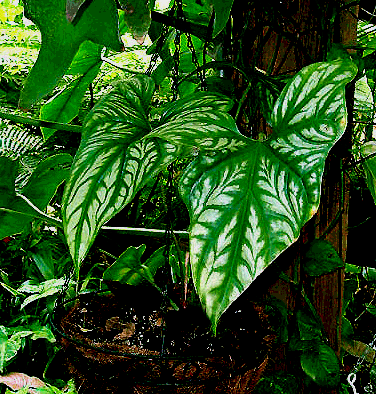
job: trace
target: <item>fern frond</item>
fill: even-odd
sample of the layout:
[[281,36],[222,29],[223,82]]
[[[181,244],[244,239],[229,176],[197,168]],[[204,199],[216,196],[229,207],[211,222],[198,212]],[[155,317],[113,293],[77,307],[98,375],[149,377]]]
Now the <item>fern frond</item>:
[[0,156],[5,156],[15,160],[23,156],[32,152],[37,152],[41,147],[43,143],[43,138],[32,134],[26,130],[15,126],[10,126],[4,122],[0,124]]

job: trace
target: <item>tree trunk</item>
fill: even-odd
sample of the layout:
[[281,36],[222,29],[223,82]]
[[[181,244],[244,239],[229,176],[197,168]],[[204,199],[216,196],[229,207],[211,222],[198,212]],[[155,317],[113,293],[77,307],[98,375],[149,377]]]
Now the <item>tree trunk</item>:
[[[257,2],[236,0],[233,7],[233,44],[229,55],[232,61],[250,70],[257,68],[274,75],[294,73],[303,67],[314,62],[323,60],[329,47],[332,42],[340,42],[345,45],[355,44],[356,38],[356,8],[342,10],[333,20],[334,10],[341,3],[337,0],[328,1],[320,0],[291,0],[267,2]],[[275,264],[282,260],[291,262],[286,272],[292,279],[293,271],[299,273],[299,261],[304,244],[316,238],[324,238],[333,244],[342,259],[346,257],[349,197],[349,179],[343,175],[342,167],[348,162],[351,149],[351,122],[344,136],[337,144],[328,158],[322,189],[321,205],[318,212],[303,229],[299,240],[278,258]],[[344,272],[342,268],[314,280],[312,296],[314,305],[322,321],[330,345],[339,357],[341,346],[341,325]],[[260,132],[268,134],[270,132],[259,111],[253,111],[245,105],[243,113],[250,114],[239,120],[242,132],[257,138]],[[297,302],[297,295],[286,281],[278,279],[269,288],[269,293],[284,301],[289,309],[293,310]],[[275,369],[289,370],[283,348],[275,361]],[[238,99],[242,98],[246,86],[242,77],[234,74],[233,78],[236,82]],[[339,391],[322,389],[321,393],[335,393]],[[348,105],[349,120],[353,109]],[[348,103],[351,103],[351,91],[349,91]]]

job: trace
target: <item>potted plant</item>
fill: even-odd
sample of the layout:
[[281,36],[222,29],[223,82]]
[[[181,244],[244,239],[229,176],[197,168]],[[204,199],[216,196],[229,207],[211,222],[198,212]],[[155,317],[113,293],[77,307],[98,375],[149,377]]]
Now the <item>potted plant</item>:
[[[344,89],[357,73],[356,65],[348,58],[313,64],[299,71],[287,84],[270,108],[265,108],[265,117],[274,131],[264,142],[241,135],[230,112],[233,101],[224,95],[207,91],[198,92],[167,104],[159,117],[151,111],[151,104],[156,85],[152,77],[142,74],[126,79],[99,100],[84,120],[80,146],[75,156],[65,185],[62,206],[63,228],[75,269],[75,282],[79,283],[81,266],[102,227],[133,200],[138,191],[174,160],[190,158],[190,162],[179,179],[179,190],[190,216],[189,241],[189,257],[190,273],[199,302],[209,321],[213,335],[220,334],[220,320],[251,284],[277,257],[297,239],[301,228],[316,212],[319,204],[321,182],[326,158],[330,150],[344,132],[347,120]],[[20,101],[22,107],[27,107],[40,98],[67,69],[81,42],[88,39],[119,49],[118,34],[111,10],[105,14],[108,35],[103,39],[91,33],[89,15],[99,22],[97,2],[93,0],[75,24],[65,18],[65,2],[59,2],[54,40],[66,45],[67,50],[56,75],[44,77],[46,60],[51,51],[48,41],[43,42],[40,56],[24,87]],[[140,322],[145,315],[149,333],[168,330],[167,319],[178,304],[172,295],[165,293],[157,307],[146,313],[147,305],[137,305],[141,310],[130,317]],[[125,354],[111,354],[110,367],[120,357],[125,359],[133,346],[129,338],[135,337],[135,322],[125,320],[113,312],[104,319],[104,336],[110,333],[128,342]],[[93,320],[94,311],[84,305],[87,299],[74,305],[68,314],[76,318],[75,334],[89,333],[98,327]],[[43,7],[31,2],[29,14],[40,27],[43,36],[47,36],[50,28],[45,19]],[[124,285],[122,289],[129,299],[145,298],[145,293],[152,289],[148,301],[159,297],[154,285],[142,290]],[[184,360],[183,376],[196,375],[197,368]],[[90,358],[91,348],[80,337],[76,345]],[[160,287],[150,274],[149,264],[143,264],[144,276]],[[106,305],[107,311],[120,304],[110,298]],[[168,366],[170,361],[162,346],[163,363]],[[148,358],[162,354],[141,354],[145,365]],[[157,368],[157,379],[162,373],[152,361],[150,371]],[[72,42],[65,43],[67,31],[71,33]],[[155,314],[158,309],[162,310],[162,315]],[[45,86],[40,82],[49,79]],[[52,62],[59,62],[55,55]],[[62,330],[62,336],[70,334]],[[89,298],[91,304],[98,302]],[[153,266],[155,259],[148,262]]]

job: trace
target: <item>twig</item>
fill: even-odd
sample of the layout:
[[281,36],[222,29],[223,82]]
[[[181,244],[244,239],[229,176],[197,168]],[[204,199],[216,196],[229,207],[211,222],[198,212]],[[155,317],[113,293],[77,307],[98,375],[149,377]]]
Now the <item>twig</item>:
[[[139,235],[157,237],[164,237],[165,235],[165,230],[161,229],[151,229],[143,228],[121,227],[114,227],[104,226],[100,229],[105,230],[112,230],[126,233],[127,234]],[[182,237],[183,238],[188,238],[189,236],[189,232],[187,231],[174,231],[173,233]]]

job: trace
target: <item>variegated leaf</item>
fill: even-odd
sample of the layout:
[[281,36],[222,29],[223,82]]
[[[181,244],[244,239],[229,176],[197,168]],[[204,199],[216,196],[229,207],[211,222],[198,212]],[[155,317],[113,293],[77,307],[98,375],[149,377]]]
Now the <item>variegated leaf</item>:
[[156,138],[145,140],[141,139],[150,129],[146,110],[149,106],[154,89],[154,85],[151,79],[145,76],[138,76],[121,85],[115,90],[104,97],[92,111],[85,122],[82,141],[72,166],[70,177],[65,188],[62,209],[65,234],[77,270],[102,225],[115,215],[132,199],[139,188],[143,186],[164,166],[168,164],[177,157],[178,148],[170,144]]
[[162,138],[172,143],[176,143],[199,148],[205,150],[220,150],[224,149],[234,151],[245,146],[247,141],[246,137],[242,136],[239,132],[233,118],[225,112],[231,107],[231,101],[227,98],[218,94],[199,92],[187,99],[172,102],[163,115],[161,125],[153,130],[147,137],[157,137]]
[[263,142],[248,140],[246,147],[231,153],[223,151],[211,156],[200,155],[186,170],[181,181],[181,193],[190,213],[191,222],[190,239],[192,274],[197,291],[215,330],[219,318],[229,306],[277,256],[297,239],[302,227],[316,211],[320,200],[320,188],[324,165],[328,152],[344,132],[346,126],[345,85],[356,75],[356,67],[350,61],[334,61],[329,63],[318,63],[305,68],[295,76],[282,92],[276,103],[272,117],[274,132],[270,139]]

